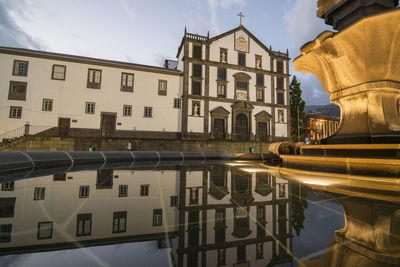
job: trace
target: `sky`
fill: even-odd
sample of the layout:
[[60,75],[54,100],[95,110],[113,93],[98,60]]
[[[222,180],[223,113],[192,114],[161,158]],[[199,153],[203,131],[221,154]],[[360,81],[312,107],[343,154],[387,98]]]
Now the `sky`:
[[288,51],[291,58],[290,74],[295,75],[300,82],[306,105],[329,104],[329,98],[314,75],[294,71],[292,61],[300,55],[299,48],[305,43],[312,40],[324,30],[332,30],[331,26],[325,25],[323,20],[316,17],[317,0],[83,0],[0,0],[0,46],[17,47],[121,61],[158,66],[162,65],[165,58],[176,59],[176,54],[186,26],[188,32],[204,35],[209,31],[211,37],[236,28],[239,24],[238,12],[244,13],[243,25],[268,47],[276,51]]

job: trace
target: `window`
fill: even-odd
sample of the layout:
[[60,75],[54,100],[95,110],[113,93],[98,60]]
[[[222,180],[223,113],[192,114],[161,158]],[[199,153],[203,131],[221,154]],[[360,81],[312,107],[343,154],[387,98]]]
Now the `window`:
[[198,45],[193,45],[193,58],[200,59],[202,58],[202,47]]
[[22,114],[22,107],[11,106],[10,109],[9,117],[12,118],[21,118]]
[[285,105],[284,104],[284,93],[282,92],[277,92],[277,104]]
[[84,186],[80,186],[79,191],[79,198],[88,198],[89,196],[89,192],[90,186],[88,185]]
[[149,185],[140,185],[140,196],[149,196]]
[[175,98],[174,101],[174,108],[180,109],[181,107],[181,99],[179,98]]
[[238,65],[243,66],[247,65],[246,64],[246,54],[244,53],[238,53]]
[[26,82],[10,81],[10,85],[9,89],[8,100],[19,100],[24,101],[26,100],[27,84]]
[[284,89],[284,79],[282,78],[277,78],[277,88],[280,89]]
[[261,259],[265,258],[263,256],[263,243],[257,243],[256,246],[256,259]]
[[14,216],[15,206],[16,198],[14,197],[9,197],[7,198],[4,197],[0,198],[0,218],[13,218]]
[[196,81],[192,81],[192,94],[195,95],[201,95],[201,82]]
[[217,252],[217,266],[221,266],[226,265],[226,250],[224,249],[218,249]]
[[119,197],[127,197],[128,195],[128,185],[119,185]]
[[236,82],[236,98],[239,100],[247,100],[247,92],[248,84],[245,82]]
[[170,196],[170,207],[177,207],[178,205],[178,196]]
[[216,226],[220,226],[225,225],[225,209],[216,209],[215,218],[215,224]]
[[257,89],[256,92],[256,98],[257,102],[263,102],[264,100],[264,89]]
[[220,62],[225,63],[227,63],[227,49],[221,48],[220,49]]
[[3,225],[0,225],[0,243],[9,242],[11,242],[11,238],[12,226],[11,224],[7,224]]
[[121,76],[121,91],[128,92],[133,92],[134,74],[124,73],[122,73]]
[[193,64],[193,71],[192,76],[195,77],[201,78],[202,76],[202,65],[197,64]]
[[28,68],[28,61],[14,60],[13,75],[18,76],[27,76]]
[[43,99],[42,106],[42,111],[52,111],[53,104],[53,100],[51,99]]
[[218,68],[218,80],[221,80],[226,81],[226,69],[224,68]]
[[52,68],[52,74],[51,79],[56,80],[65,80],[66,70],[66,66],[64,65],[58,65],[54,64]]
[[153,212],[153,226],[161,226],[162,224],[162,209],[154,209]]
[[260,221],[264,221],[265,219],[265,206],[257,206],[256,217],[257,215],[257,220]]
[[279,198],[285,198],[286,194],[285,189],[285,184],[279,184]]
[[225,98],[226,96],[226,85],[222,84],[218,84],[217,87],[217,96],[220,97]]
[[198,101],[192,101],[192,116],[200,116],[200,102]]
[[76,235],[79,236],[86,236],[91,235],[92,221],[92,214],[77,214],[77,228]]
[[101,85],[101,72],[103,71],[94,69],[89,69],[88,71],[88,75],[87,88],[98,89],[100,89]]
[[35,187],[34,192],[34,200],[44,200],[45,198],[45,187]]
[[190,199],[189,204],[192,205],[197,205],[199,202],[199,189],[197,188],[190,188]]
[[144,117],[152,117],[152,107],[144,107]]
[[264,75],[262,74],[257,74],[256,77],[256,85],[260,86],[264,86]]
[[113,215],[113,228],[112,232],[115,233],[119,233],[126,232],[126,231],[127,211],[122,211],[118,212],[114,212]]
[[277,72],[279,73],[283,73],[283,62],[282,61],[278,61],[277,64]]
[[158,96],[159,95],[165,95],[163,96],[167,95],[167,81],[165,80],[159,80]]
[[86,106],[85,111],[86,114],[95,114],[95,103],[93,102],[86,102]]
[[132,116],[132,106],[130,105],[123,105],[123,116]]
[[11,182],[2,183],[1,190],[4,191],[14,191],[14,183],[13,181]]
[[53,222],[39,222],[38,224],[37,239],[50,239],[52,238]]

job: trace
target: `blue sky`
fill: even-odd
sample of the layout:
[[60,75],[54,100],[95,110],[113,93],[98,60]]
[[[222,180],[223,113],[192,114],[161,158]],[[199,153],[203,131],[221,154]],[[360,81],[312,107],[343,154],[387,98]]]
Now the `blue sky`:
[[[0,46],[21,47],[70,54],[160,66],[165,58],[175,59],[178,46],[182,38],[185,26],[189,32],[205,35],[210,31],[210,37],[239,26],[238,12],[244,12],[243,24],[261,41],[275,50],[286,51],[287,48],[292,59],[299,55],[299,47],[314,38],[321,32],[332,28],[323,24],[323,20],[316,18],[317,0],[146,0],[0,0]],[[302,85],[303,96],[307,104],[329,104],[329,96],[325,93],[317,79],[313,75],[295,72],[291,65],[291,74],[297,76]]]

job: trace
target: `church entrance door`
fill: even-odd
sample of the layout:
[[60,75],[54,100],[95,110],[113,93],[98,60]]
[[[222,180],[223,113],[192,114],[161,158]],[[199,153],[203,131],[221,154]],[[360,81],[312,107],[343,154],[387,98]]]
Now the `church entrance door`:
[[246,115],[242,113],[239,113],[236,117],[235,132],[238,140],[245,141],[245,140],[249,140],[248,121],[248,119]]
[[268,127],[267,122],[258,122],[257,125],[257,132],[258,140],[261,141],[268,141],[267,133],[267,129]]
[[223,119],[214,119],[214,138],[217,139],[221,140],[225,138],[225,120]]
[[114,115],[106,114],[102,114],[101,117],[101,136],[106,136],[104,137],[112,136],[114,135],[116,127],[116,116]]
[[70,123],[71,119],[69,118],[59,118],[58,124],[59,130],[59,135],[62,136],[68,136],[68,134],[70,127]]

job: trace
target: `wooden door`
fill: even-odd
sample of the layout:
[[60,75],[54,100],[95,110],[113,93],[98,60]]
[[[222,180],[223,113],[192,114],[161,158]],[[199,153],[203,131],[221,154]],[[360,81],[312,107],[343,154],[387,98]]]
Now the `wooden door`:
[[69,118],[59,118],[58,125],[59,131],[59,135],[62,136],[68,136],[69,131],[70,127],[70,123],[71,119]]
[[248,120],[246,115],[242,113],[239,113],[236,117],[235,126],[235,130],[236,136],[238,140],[247,140],[249,139]]
[[268,127],[267,122],[258,122],[257,125],[257,136],[259,141],[268,141],[267,132]]
[[216,139],[220,139],[220,140],[225,138],[225,120],[223,119],[214,119],[214,138]]
[[102,114],[101,121],[101,136],[113,136],[115,132],[116,126],[116,116],[114,115]]

